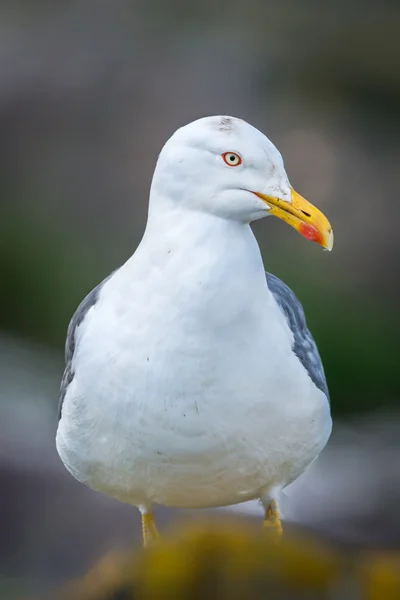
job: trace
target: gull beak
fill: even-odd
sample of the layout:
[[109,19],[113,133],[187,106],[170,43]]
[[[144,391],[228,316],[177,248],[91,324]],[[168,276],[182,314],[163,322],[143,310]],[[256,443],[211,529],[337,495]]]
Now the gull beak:
[[307,239],[315,242],[330,251],[333,246],[334,237],[331,225],[323,213],[292,189],[290,201],[287,201],[274,197],[255,192],[256,196],[263,200],[268,206],[268,212],[289,224]]

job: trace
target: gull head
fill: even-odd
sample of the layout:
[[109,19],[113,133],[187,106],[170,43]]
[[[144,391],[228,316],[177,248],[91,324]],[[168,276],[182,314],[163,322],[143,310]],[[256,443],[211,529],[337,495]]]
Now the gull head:
[[221,218],[248,223],[272,214],[290,225],[306,238],[319,244],[330,251],[333,245],[333,233],[329,221],[318,209],[291,188],[280,152],[264,134],[243,120],[227,116],[213,116],[197,120],[177,130],[167,142],[160,153],[152,183],[151,204],[157,204],[157,200],[162,198],[173,204],[173,209],[205,212]]

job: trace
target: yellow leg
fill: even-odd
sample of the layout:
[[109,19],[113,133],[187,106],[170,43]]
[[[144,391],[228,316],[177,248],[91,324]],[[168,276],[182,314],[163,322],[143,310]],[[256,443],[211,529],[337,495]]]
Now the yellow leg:
[[157,530],[152,513],[151,512],[142,513],[142,525],[143,543],[144,547],[148,547],[153,545],[157,543],[160,538],[160,536]]
[[282,534],[282,527],[278,504],[274,499],[265,507],[265,514],[263,524],[263,529],[269,533],[274,540],[279,540]]

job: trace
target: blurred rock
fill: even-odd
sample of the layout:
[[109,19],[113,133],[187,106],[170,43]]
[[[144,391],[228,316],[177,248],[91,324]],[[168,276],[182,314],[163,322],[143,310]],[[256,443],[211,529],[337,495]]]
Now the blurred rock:
[[255,533],[252,529],[232,520],[224,525],[205,521],[194,526],[178,529],[173,539],[162,540],[161,545],[133,555],[108,556],[81,580],[69,584],[57,592],[60,600],[119,600],[123,599],[148,600],[212,599],[219,600],[265,599],[288,600],[373,600],[377,599],[396,600],[400,597],[400,555],[384,553],[369,555],[334,551],[328,545],[314,541],[305,535],[294,537],[286,536],[278,543],[271,541],[266,533]]

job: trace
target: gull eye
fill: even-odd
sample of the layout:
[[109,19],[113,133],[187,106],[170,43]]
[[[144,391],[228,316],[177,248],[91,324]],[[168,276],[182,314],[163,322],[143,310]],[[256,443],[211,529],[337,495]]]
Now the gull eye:
[[225,163],[229,166],[234,167],[238,166],[242,163],[242,159],[241,158],[237,153],[231,152],[226,152],[221,155]]

